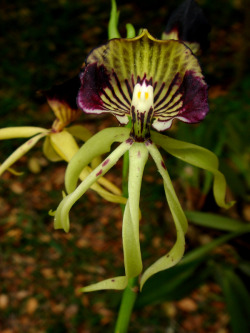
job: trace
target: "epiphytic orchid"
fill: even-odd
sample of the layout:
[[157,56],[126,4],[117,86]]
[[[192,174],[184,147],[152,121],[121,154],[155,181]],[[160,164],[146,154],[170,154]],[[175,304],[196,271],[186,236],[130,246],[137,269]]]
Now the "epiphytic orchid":
[[[79,107],[85,112],[94,114],[109,113],[113,114],[122,125],[131,124],[130,127],[107,128],[93,136],[82,146],[69,163],[66,173],[65,184],[68,195],[62,200],[55,214],[55,228],[63,228],[67,233],[69,229],[69,212],[74,203],[85,193],[87,189],[115,165],[120,157],[129,151],[128,197],[123,218],[123,247],[124,253],[125,275],[109,279],[83,288],[84,292],[105,289],[122,289],[126,287],[129,279],[140,275],[142,271],[142,263],[139,239],[139,204],[141,184],[144,167],[149,155],[151,155],[163,179],[166,197],[176,228],[176,242],[171,250],[147,269],[142,276],[140,282],[141,287],[154,274],[176,264],[183,256],[185,244],[184,235],[187,229],[187,220],[176,195],[165,164],[158,147],[162,148],[168,153],[189,163],[213,173],[214,177],[214,196],[218,205],[225,208],[231,206],[225,202],[226,181],[218,169],[218,159],[213,153],[199,146],[173,139],[157,132],[167,130],[175,118],[188,123],[195,123],[203,120],[208,111],[207,94],[207,88],[197,59],[186,45],[177,40],[158,40],[151,36],[146,29],[139,36],[129,39],[112,39],[108,43],[93,50],[87,58],[85,71],[80,75],[81,81],[81,87],[77,98]],[[109,151],[114,142],[120,143],[92,173],[77,187],[77,180],[82,169],[96,157]]]
[[[38,127],[25,126],[23,127],[10,127],[0,129],[0,140],[16,138],[31,138],[23,144],[4,161],[0,166],[0,175],[7,169],[14,173],[19,174],[10,168],[13,164],[30,150],[40,139],[45,138],[43,149],[45,156],[51,161],[55,161],[64,160],[68,163],[79,148],[75,138],[86,141],[93,135],[88,129],[81,125],[74,125],[67,127],[71,122],[78,118],[81,113],[76,104],[76,96],[80,86],[80,81],[78,76],[71,79],[44,92],[50,106],[56,117],[51,129],[46,129]],[[126,199],[122,197],[120,189],[106,179],[101,177],[98,184],[94,184],[90,187],[97,192],[103,197],[112,202],[125,203]],[[86,166],[79,175],[81,180],[87,177],[92,170],[90,166]],[[101,161],[100,157],[92,161],[92,168],[98,165]]]

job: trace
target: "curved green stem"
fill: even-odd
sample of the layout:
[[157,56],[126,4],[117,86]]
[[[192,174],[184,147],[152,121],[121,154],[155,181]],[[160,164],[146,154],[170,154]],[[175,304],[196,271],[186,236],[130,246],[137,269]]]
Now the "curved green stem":
[[114,333],[127,333],[130,320],[130,319],[134,304],[137,297],[138,289],[139,291],[138,284],[138,278],[137,277],[129,279],[128,284],[126,288],[123,293],[122,299],[120,307],[116,324]]

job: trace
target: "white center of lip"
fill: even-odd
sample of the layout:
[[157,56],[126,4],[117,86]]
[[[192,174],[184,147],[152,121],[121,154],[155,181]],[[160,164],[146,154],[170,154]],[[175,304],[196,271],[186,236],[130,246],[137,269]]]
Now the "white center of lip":
[[152,107],[153,107],[153,99],[154,101],[153,94],[153,87],[150,85],[146,85],[145,81],[141,84],[137,83],[134,88],[132,101],[132,105],[139,111],[143,111],[148,110]]

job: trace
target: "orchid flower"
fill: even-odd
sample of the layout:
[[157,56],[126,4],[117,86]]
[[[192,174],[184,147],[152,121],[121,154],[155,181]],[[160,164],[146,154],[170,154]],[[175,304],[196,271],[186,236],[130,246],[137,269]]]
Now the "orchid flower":
[[[70,161],[79,148],[75,138],[86,141],[93,135],[88,129],[81,125],[74,125],[67,127],[71,122],[78,118],[81,113],[76,104],[76,96],[80,86],[80,80],[78,76],[60,85],[55,86],[44,93],[50,106],[56,117],[51,129],[27,126],[21,127],[12,127],[0,129],[0,140],[19,138],[31,138],[15,150],[0,166],[0,175],[8,169],[16,174],[19,174],[10,168],[13,164],[35,146],[40,139],[44,138],[43,151],[46,157],[51,161],[65,160],[66,162]],[[97,192],[103,197],[111,202],[126,203],[126,198],[122,197],[120,189],[103,177],[101,177],[97,183],[90,187]],[[79,177],[83,181],[92,171],[91,167],[87,166],[80,172]],[[101,157],[92,160],[92,167],[97,166],[101,161]]]
[[[128,198],[125,208],[122,229],[125,272],[124,276],[113,277],[81,289],[85,292],[104,289],[123,289],[128,285],[128,280],[141,274],[143,268],[139,240],[139,203],[142,178],[144,167],[150,155],[154,161],[162,178],[167,201],[172,214],[176,230],[176,242],[170,251],[145,270],[140,280],[141,288],[152,275],[173,266],[181,260],[185,247],[185,235],[188,226],[187,220],[177,197],[168,173],[166,165],[158,148],[162,148],[169,154],[212,173],[214,177],[213,189],[216,202],[221,207],[228,208],[232,203],[225,203],[226,182],[223,175],[218,169],[218,159],[214,154],[206,149],[190,143],[179,141],[159,133],[169,129],[174,119],[189,123],[197,123],[204,119],[208,111],[207,92],[207,87],[197,59],[193,54],[190,48],[178,40],[158,40],[153,37],[144,29],[139,36],[129,39],[112,39],[106,44],[96,48],[87,57],[85,71],[80,75],[81,85],[77,99],[79,108],[86,113],[93,114],[109,113],[114,115],[122,126],[131,123],[131,128],[127,127],[106,128],[93,136],[79,149],[70,162],[66,170],[65,185],[68,194],[61,202],[56,212],[54,224],[56,229],[61,228],[69,232],[69,213],[71,208],[76,202],[98,179],[106,174],[127,151],[129,153]],[[81,184],[77,186],[77,180],[82,169],[91,162],[94,158],[110,151],[111,145],[116,142],[120,143],[89,175]]]

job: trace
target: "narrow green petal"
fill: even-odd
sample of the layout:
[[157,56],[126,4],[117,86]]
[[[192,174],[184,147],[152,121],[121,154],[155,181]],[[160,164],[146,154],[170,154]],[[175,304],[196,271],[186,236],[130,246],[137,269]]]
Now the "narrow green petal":
[[30,139],[18,148],[1,164],[0,169],[0,175],[7,169],[12,165],[30,150],[41,138],[47,135],[47,131],[43,133],[41,133]]
[[225,203],[226,185],[225,176],[218,170],[219,164],[217,156],[215,154],[208,150],[199,146],[189,143],[177,140],[152,131],[151,133],[151,137],[154,142],[165,150],[172,155],[186,162],[201,168],[210,172],[214,175],[213,189],[216,202],[220,207],[226,208],[230,208],[234,203],[234,202]]
[[65,178],[65,186],[68,193],[71,193],[76,187],[79,176],[84,167],[88,165],[94,158],[110,151],[111,146],[113,142],[120,142],[124,141],[129,138],[130,129],[126,128],[108,128],[99,132],[90,138],[79,150],[74,156],[70,162],[67,168]]
[[85,292],[90,292],[100,290],[114,289],[119,290],[125,289],[128,283],[128,281],[127,277],[123,276],[119,276],[117,277],[116,277],[109,279],[81,288],[80,291]]
[[165,193],[170,210],[172,214],[176,229],[176,233],[177,237],[174,245],[170,251],[164,256],[159,259],[146,270],[141,279],[141,289],[145,282],[153,275],[161,271],[171,267],[178,263],[181,259],[184,253],[185,247],[185,239],[184,235],[188,227],[187,220],[177,197],[170,178],[165,165],[163,161],[162,157],[157,148],[154,144],[148,144],[147,147],[151,156],[154,160],[161,175],[163,177]]
[[46,158],[50,161],[54,162],[61,161],[62,159],[62,157],[58,155],[58,154],[53,147],[51,143],[50,136],[48,135],[45,139],[43,145],[43,152]]
[[19,138],[27,138],[35,135],[41,133],[46,133],[49,131],[48,130],[43,128],[37,127],[23,126],[25,127],[12,127],[4,128],[0,129],[0,140],[10,139]]
[[119,38],[121,37],[118,29],[119,17],[119,11],[117,11],[117,7],[116,2],[115,0],[111,0],[111,9],[110,18],[108,26],[108,38],[111,39],[115,38]]
[[55,228],[57,229],[61,228],[65,230],[65,232],[69,232],[69,212],[71,208],[75,203],[91,186],[94,183],[110,169],[114,165],[115,165],[118,160],[131,146],[132,142],[124,142],[118,146],[95,170],[93,170],[91,174],[76,188],[74,192],[71,193],[62,200],[56,212],[54,223]]

